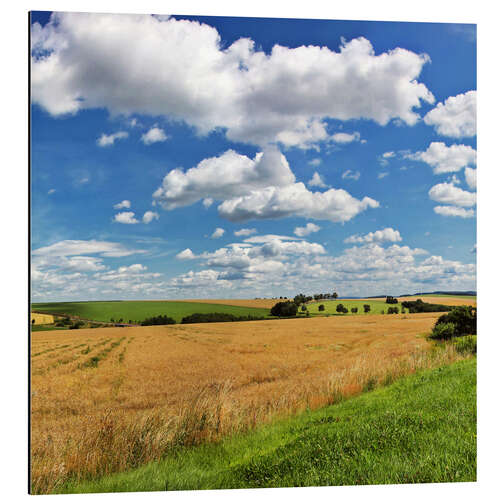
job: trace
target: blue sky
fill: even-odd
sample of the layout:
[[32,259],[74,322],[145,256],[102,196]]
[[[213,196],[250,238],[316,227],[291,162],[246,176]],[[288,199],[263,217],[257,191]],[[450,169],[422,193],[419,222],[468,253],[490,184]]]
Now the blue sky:
[[174,16],[170,17],[32,13],[32,296],[34,301],[194,297],[263,297],[336,291],[341,295],[401,294],[425,290],[475,290],[476,54],[475,27],[471,25]]

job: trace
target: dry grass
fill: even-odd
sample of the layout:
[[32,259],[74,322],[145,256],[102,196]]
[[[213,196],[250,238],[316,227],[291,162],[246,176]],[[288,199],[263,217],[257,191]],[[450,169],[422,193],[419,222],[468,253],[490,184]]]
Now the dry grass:
[[36,332],[32,334],[33,352],[46,351],[33,359],[32,392],[32,486],[35,493],[50,492],[68,478],[89,478],[133,467],[161,457],[174,447],[214,440],[231,433],[252,428],[274,418],[329,404],[422,368],[432,367],[458,359],[457,353],[450,349],[429,353],[429,347],[422,334],[429,331],[439,313],[413,315],[316,318],[261,322],[178,325],[119,329],[95,329],[72,331]]
[[31,321],[35,320],[34,321],[34,324],[38,325],[39,324],[50,324],[54,323],[54,318],[52,315],[46,314],[36,313],[32,312],[31,315]]
[[178,302],[187,302],[200,303],[215,304],[237,306],[255,308],[264,308],[271,309],[276,303],[280,301],[279,299],[187,299],[185,300],[178,300]]

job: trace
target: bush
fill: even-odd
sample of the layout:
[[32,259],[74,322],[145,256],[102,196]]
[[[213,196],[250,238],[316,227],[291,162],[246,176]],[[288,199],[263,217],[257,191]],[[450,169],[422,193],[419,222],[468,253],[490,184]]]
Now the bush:
[[318,311],[324,311],[325,309],[325,308],[324,304],[320,304],[318,307]]
[[307,307],[304,305],[301,306],[301,311],[304,312],[306,312],[307,311]]
[[288,317],[295,316],[297,313],[298,307],[296,303],[292,301],[288,301],[286,302],[279,302],[274,305],[271,309],[270,314],[274,316],[283,317]]
[[386,303],[389,304],[397,304],[398,302],[397,298],[391,296],[387,296],[386,299]]
[[143,326],[162,325],[171,324],[175,324],[176,322],[174,319],[165,315],[161,315],[153,317],[144,319],[140,324]]
[[449,340],[455,336],[455,325],[452,323],[441,323],[435,325],[432,331],[428,336],[429,339],[438,340]]
[[475,354],[477,353],[477,335],[469,335],[460,337],[455,340],[453,344],[456,351],[462,354],[468,353]]
[[371,308],[369,304],[365,304],[363,305],[364,309],[365,314],[366,313],[370,312]]
[[387,311],[387,314],[397,314],[399,313],[399,309],[396,305],[395,307],[389,307]]
[[338,304],[336,308],[336,311],[339,313],[347,313],[348,311],[348,309],[342,304]]
[[227,313],[223,313],[216,312],[212,313],[195,313],[189,316],[182,318],[181,324],[198,323],[225,322],[250,321],[256,320],[265,319],[264,317],[246,316],[237,316]]
[[451,311],[453,307],[439,304],[424,303],[420,298],[415,301],[403,301],[401,304],[403,308],[407,308],[409,313],[435,312],[442,312]]
[[352,309],[351,307],[351,313],[356,314],[358,312],[358,308],[357,307],[353,307]]
[[436,322],[436,326],[442,324],[447,324],[451,323],[455,325],[455,331],[454,336],[459,337],[467,335],[477,335],[477,309],[471,306],[461,306],[459,307],[455,307],[447,314],[440,316]]

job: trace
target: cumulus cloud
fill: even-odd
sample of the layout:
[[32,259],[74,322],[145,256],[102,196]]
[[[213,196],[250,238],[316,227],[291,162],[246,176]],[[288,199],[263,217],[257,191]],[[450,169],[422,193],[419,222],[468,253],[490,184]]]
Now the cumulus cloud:
[[344,243],[350,244],[351,243],[370,243],[393,242],[397,242],[402,241],[399,231],[389,227],[384,229],[375,231],[376,232],[370,232],[365,235],[360,236],[358,235],[354,235],[349,237],[344,240]]
[[321,158],[314,158],[308,162],[308,164],[314,167],[318,167],[322,162]]
[[234,235],[239,237],[242,236],[246,237],[251,235],[257,233],[257,230],[254,228],[249,228],[247,229],[245,228],[240,230],[234,231]]
[[465,170],[465,177],[467,184],[468,185],[470,189],[474,189],[475,190],[477,186],[477,181],[476,174],[477,170],[467,167]]
[[438,103],[436,107],[427,113],[424,118],[425,123],[434,127],[438,134],[445,136],[458,138],[461,137],[471,137],[476,135],[476,91],[471,90],[465,93],[447,98],[444,103]]
[[124,131],[120,131],[109,135],[107,135],[103,133],[97,140],[97,145],[100,147],[105,147],[114,145],[115,141],[120,139],[124,139],[128,137],[128,133]]
[[296,216],[321,220],[329,220],[333,222],[346,222],[368,208],[377,208],[380,204],[371,198],[365,197],[361,200],[355,198],[343,189],[332,189],[322,192],[309,192],[303,183],[296,183],[285,187],[270,187],[255,191],[247,195],[224,201],[218,208],[219,215],[233,222],[240,222],[252,219],[269,219]]
[[453,217],[470,218],[474,217],[475,213],[475,209],[466,209],[461,207],[453,206],[443,206],[439,205],[439,206],[434,207],[434,212],[440,215],[449,217],[451,216]]
[[342,175],[342,179],[351,179],[356,181],[359,180],[360,176],[361,175],[359,171],[345,170]]
[[382,179],[389,175],[389,172],[380,172],[377,176],[378,179]]
[[308,185],[312,187],[325,188],[329,187],[325,184],[325,183],[322,177],[318,172],[314,172],[313,177],[308,181]]
[[331,138],[334,142],[338,143],[343,144],[354,142],[360,140],[360,136],[359,132],[355,132],[350,134],[348,133],[340,132],[332,135]]
[[429,191],[429,197],[436,202],[446,204],[464,207],[473,207],[476,203],[476,193],[469,192],[455,186],[455,185],[447,183],[441,183],[432,187]]
[[131,211],[126,211],[128,212],[122,212],[115,214],[114,219],[113,217],[114,222],[125,224],[136,224],[139,222],[135,217],[135,213]]
[[211,236],[212,239],[217,239],[223,236],[225,232],[226,231],[222,228],[219,228],[219,227],[215,229]]
[[409,154],[405,156],[406,158],[424,162],[433,168],[434,174],[457,172],[467,166],[476,164],[476,151],[470,146],[461,144],[461,145],[454,144],[450,146],[446,146],[443,142],[432,142],[426,151],[420,151],[413,154]]
[[382,155],[383,159],[392,158],[395,156],[395,152],[393,151],[387,151],[389,152],[384,152]]
[[[383,126],[394,118],[411,126],[420,119],[415,110],[424,102],[433,103],[435,98],[418,77],[430,57],[397,47],[378,55],[366,38],[343,40],[338,51],[313,45],[291,48],[275,45],[269,54],[259,50],[250,38],[241,38],[225,49],[217,29],[200,22],[153,16],[74,13],[54,13],[45,27],[35,22],[32,28],[32,99],[53,115],[73,114],[85,109],[105,108],[113,115],[144,114],[182,120],[204,134],[222,128],[229,140],[263,145],[278,141],[287,146],[311,147],[319,141],[329,139],[325,119],[369,119]],[[142,71],[129,71],[139,67]]]
[[167,141],[168,137],[163,130],[157,127],[152,127],[150,130],[141,136],[141,140],[145,145],[149,145],[158,142],[162,142]]
[[196,167],[191,168],[185,172],[179,168],[170,171],[163,180],[162,184],[153,195],[154,200],[160,203],[162,207],[168,210],[192,204],[203,198],[211,198],[221,200],[226,200],[268,186],[285,186],[294,183],[295,178],[284,155],[276,147],[268,147],[262,152],[257,154],[253,160],[232,150],[228,150],[220,156],[202,160]]
[[145,224],[149,224],[151,222],[155,219],[159,219],[159,214],[156,212],[150,211],[146,211],[143,216],[143,221]]
[[75,255],[98,254],[104,257],[123,257],[138,253],[143,253],[143,251],[133,250],[128,249],[119,243],[94,240],[64,240],[54,244],[36,249],[32,252],[32,256],[59,257]]
[[209,208],[213,203],[213,199],[211,198],[205,198],[202,203],[205,208]]
[[116,209],[130,208],[131,206],[131,202],[128,200],[124,200],[114,205],[113,208]]
[[299,237],[304,237],[315,232],[318,232],[321,228],[317,225],[313,223],[307,223],[305,227],[296,227],[294,230],[294,234]]
[[180,260],[189,260],[196,259],[196,257],[195,255],[190,248],[186,248],[186,249],[182,251],[176,255],[176,258]]

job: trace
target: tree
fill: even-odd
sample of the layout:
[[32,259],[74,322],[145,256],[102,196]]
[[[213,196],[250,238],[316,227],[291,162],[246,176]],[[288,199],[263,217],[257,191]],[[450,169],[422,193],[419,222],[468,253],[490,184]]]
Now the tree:
[[318,311],[324,311],[325,309],[325,308],[324,304],[320,304],[318,307]]
[[386,303],[389,304],[397,304],[398,302],[397,298],[396,298],[392,296],[387,296],[386,299]]
[[352,307],[351,309],[351,313],[356,314],[358,312],[358,308],[356,307]]
[[307,307],[304,305],[302,305],[301,310],[303,312],[307,311]]
[[332,296],[335,301],[338,297],[338,295],[335,291],[332,295]]
[[279,302],[274,305],[271,309],[270,314],[274,316],[283,317],[288,317],[295,316],[297,313],[298,307],[296,303],[292,301],[288,301],[286,302]]
[[348,311],[348,310],[343,304],[339,303],[336,308],[336,311],[339,313],[347,313]]
[[369,304],[365,304],[363,305],[364,309],[364,313],[369,313],[371,310],[371,306]]

